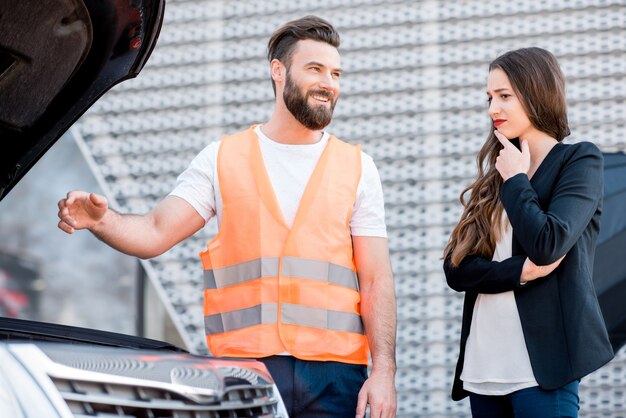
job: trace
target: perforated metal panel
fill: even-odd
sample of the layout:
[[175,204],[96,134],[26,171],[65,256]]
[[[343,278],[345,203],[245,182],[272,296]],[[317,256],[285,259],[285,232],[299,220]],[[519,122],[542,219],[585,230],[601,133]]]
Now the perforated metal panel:
[[[568,79],[569,114],[573,132],[568,141],[592,140],[605,151],[626,150],[626,56],[626,1],[563,0],[503,2],[492,0],[446,1],[323,0],[313,3],[293,0],[169,1],[160,41],[141,76],[118,86],[94,106],[77,124],[87,149],[109,194],[123,211],[144,212],[172,189],[176,176],[199,150],[223,133],[232,133],[269,117],[274,102],[265,55],[266,41],[273,30],[285,21],[308,14],[317,14],[333,22],[342,34],[343,92],[330,131],[348,141],[362,144],[379,166],[385,194],[390,247],[398,297],[398,376],[399,416],[470,416],[467,402],[451,402],[449,392],[458,351],[462,296],[447,288],[441,267],[441,252],[460,213],[459,193],[475,176],[475,156],[489,129],[485,91],[488,62],[506,50],[527,46],[543,46],[556,54]],[[197,254],[216,230],[212,223],[205,230],[161,257],[144,263],[154,284],[159,288],[191,350],[206,353],[203,337],[201,289],[203,280]],[[626,351],[622,350],[612,362],[583,380],[581,387],[581,417],[626,417]]]

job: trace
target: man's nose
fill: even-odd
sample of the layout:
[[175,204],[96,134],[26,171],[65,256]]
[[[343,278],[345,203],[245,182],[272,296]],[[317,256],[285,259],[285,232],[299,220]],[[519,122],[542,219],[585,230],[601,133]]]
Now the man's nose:
[[329,91],[333,91],[337,89],[339,85],[338,80],[336,80],[330,73],[326,73],[321,76],[319,83],[320,88]]

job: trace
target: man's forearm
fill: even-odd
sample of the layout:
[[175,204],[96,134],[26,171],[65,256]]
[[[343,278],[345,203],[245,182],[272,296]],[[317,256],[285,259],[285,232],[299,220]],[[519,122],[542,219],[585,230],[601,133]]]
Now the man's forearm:
[[371,281],[368,285],[361,288],[361,312],[372,356],[372,372],[390,372],[396,374],[396,363],[395,354],[397,321],[396,316],[396,297],[391,272]]
[[89,229],[95,236],[117,250],[127,254],[146,259],[160,255],[184,239],[192,235],[204,226],[204,220],[192,206],[182,199],[174,196],[169,196],[164,199],[151,211],[144,215],[121,214],[115,211],[108,209],[100,221]]
[[152,232],[154,229],[152,221],[149,215],[121,214],[109,208],[101,221],[89,230],[100,240],[115,249],[126,254],[144,259],[155,257],[163,252],[159,246],[160,240]]
[[366,404],[370,405],[372,416],[387,418],[395,417],[397,406],[397,399],[395,386],[396,361],[395,356],[396,334],[396,302],[394,285],[386,238],[378,237],[364,237],[354,236],[353,241],[354,254],[359,278],[361,302],[361,313],[372,357],[372,371],[360,391],[356,414],[359,418],[365,416]]

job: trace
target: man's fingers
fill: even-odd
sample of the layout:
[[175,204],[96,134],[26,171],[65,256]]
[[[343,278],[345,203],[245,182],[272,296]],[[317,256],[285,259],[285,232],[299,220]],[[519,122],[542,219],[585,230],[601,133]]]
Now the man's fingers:
[[370,418],[381,418],[382,416],[382,409],[379,404],[375,403],[370,403]]
[[78,200],[83,200],[87,198],[88,198],[89,194],[85,192],[81,191],[77,191],[75,190],[67,193],[65,201],[66,201],[66,205],[69,206],[73,204]]
[[379,410],[377,409],[372,408],[372,406],[370,403],[370,413],[369,418],[381,418],[382,416]]
[[397,406],[393,405],[395,406],[391,406],[387,412],[387,413],[385,418],[395,418],[397,414]]
[[393,405],[387,405],[384,412],[381,415],[381,417],[386,418],[392,418],[396,417],[397,410],[396,409]]
[[58,217],[63,220],[71,219],[70,210],[68,207],[60,207],[59,211],[58,212]]
[[72,233],[75,229],[76,221],[72,216],[70,213],[69,208],[65,207],[64,207],[59,210],[57,215],[60,220],[61,223],[63,223],[73,230],[72,231],[68,233]]
[[397,408],[396,403],[389,399],[384,399],[376,401],[370,403],[370,418],[395,418],[397,412]]
[[69,234],[71,234],[74,232],[74,228],[73,228],[63,221],[59,221],[58,226],[58,228],[65,232]]
[[361,389],[358,395],[357,407],[356,412],[356,418],[364,418],[365,416],[366,409],[367,403],[367,391],[362,389]]
[[106,198],[100,195],[94,193],[90,193],[89,196],[90,201],[97,207],[101,208],[106,206],[107,202]]
[[76,198],[76,192],[72,191],[70,192],[68,192],[65,199],[64,198],[66,206],[72,205],[74,202]]

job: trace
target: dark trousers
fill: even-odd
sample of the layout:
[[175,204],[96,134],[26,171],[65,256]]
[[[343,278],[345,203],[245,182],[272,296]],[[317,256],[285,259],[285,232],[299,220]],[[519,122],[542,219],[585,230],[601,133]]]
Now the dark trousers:
[[489,396],[470,393],[470,404],[473,418],[547,418],[578,417],[579,403],[578,391],[579,381],[577,380],[555,390],[545,390],[535,387],[520,390],[507,395],[499,396]]
[[265,364],[275,381],[290,417],[295,418],[355,418],[358,394],[367,377],[367,368],[363,365],[355,365],[336,362],[322,362],[301,360],[291,356],[272,356],[257,359]]

